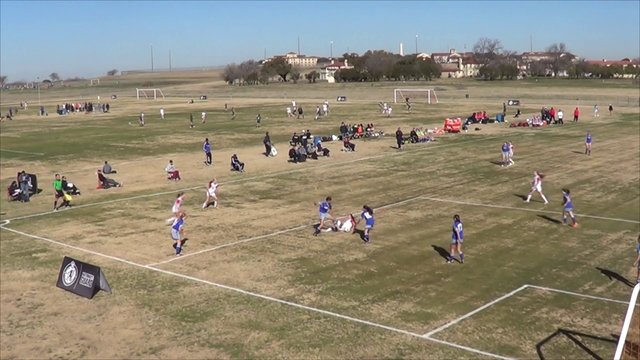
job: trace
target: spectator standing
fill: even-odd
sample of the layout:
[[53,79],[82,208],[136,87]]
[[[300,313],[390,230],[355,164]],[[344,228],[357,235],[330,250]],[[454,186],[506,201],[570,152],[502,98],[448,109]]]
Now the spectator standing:
[[397,143],[397,146],[398,150],[402,150],[403,148],[403,133],[400,128],[401,127],[398,127],[395,134]]
[[265,156],[270,157],[272,144],[270,139],[269,132],[266,132],[263,141],[263,143],[265,147]]
[[300,118],[304,119],[304,111],[302,107],[300,105],[297,110],[298,114],[297,118],[300,119]]
[[580,111],[578,107],[577,106],[574,110],[573,115],[573,120],[574,122],[578,122],[580,113]]
[[29,200],[30,195],[29,190],[30,176],[24,171],[26,170],[21,170],[23,171],[19,174],[18,179],[19,184],[21,193],[21,201],[24,202],[28,202]]
[[564,114],[562,110],[560,108],[557,113],[557,121],[559,124],[563,124],[563,120]]

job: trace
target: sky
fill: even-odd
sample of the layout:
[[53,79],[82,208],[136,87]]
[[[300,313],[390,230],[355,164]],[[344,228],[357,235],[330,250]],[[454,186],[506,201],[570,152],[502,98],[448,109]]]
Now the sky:
[[480,37],[500,39],[505,49],[521,52],[530,50],[539,51],[554,43],[564,42],[572,53],[587,59],[619,59],[640,57],[640,1],[366,1],[54,1],[26,1],[0,0],[0,74],[8,76],[8,82],[45,79],[54,71],[62,78],[103,76],[110,70],[150,70],[153,52],[154,69],[167,69],[171,60],[172,68],[209,67],[262,58],[298,50],[298,38],[302,54],[327,57],[340,55],[348,51],[361,54],[370,49],[398,52],[400,42],[404,43],[404,53],[415,53],[417,44],[418,52],[445,52],[452,47],[459,51],[470,51]]

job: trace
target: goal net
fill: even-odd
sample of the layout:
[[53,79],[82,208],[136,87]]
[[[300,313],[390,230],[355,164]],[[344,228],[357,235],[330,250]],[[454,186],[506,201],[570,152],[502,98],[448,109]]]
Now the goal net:
[[403,102],[407,101],[408,97],[410,102],[420,101],[425,101],[430,105],[434,100],[437,104],[438,102],[437,96],[434,89],[394,89],[394,103]]
[[100,84],[100,79],[91,79],[90,82],[90,86],[96,86]]
[[136,97],[138,100],[143,99],[152,100],[156,100],[160,98],[164,99],[165,98],[163,93],[161,89],[156,88],[150,89],[142,89],[136,88]]
[[638,295],[640,291],[640,284],[636,284],[632,293],[617,346],[616,351],[613,360],[640,359],[640,315],[637,310],[637,305]]

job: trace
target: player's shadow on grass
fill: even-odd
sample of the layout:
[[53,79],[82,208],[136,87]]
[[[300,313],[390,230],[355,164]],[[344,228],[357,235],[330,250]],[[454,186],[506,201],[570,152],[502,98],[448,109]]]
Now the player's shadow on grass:
[[551,217],[547,215],[536,215],[539,217],[553,223],[558,224],[562,224],[562,221],[559,220]]
[[528,196],[520,194],[514,194],[516,193],[512,194],[516,197],[517,197],[524,201],[525,199],[526,201],[526,197]]
[[572,153],[581,154],[581,155],[585,153],[581,151],[572,151]]
[[435,245],[432,244],[431,246],[444,260],[448,260],[450,255],[448,251],[445,248]]
[[610,281],[611,280],[616,280],[632,288],[636,285],[632,282],[623,276],[616,272],[606,269],[598,267],[595,268],[600,271],[603,275],[608,277]]
[[495,165],[503,165],[505,164],[501,161],[494,160],[490,160],[489,162]]
[[358,234],[358,235],[363,242],[365,239],[365,234],[364,230],[356,229],[355,228],[355,233]]
[[[585,340],[589,338],[589,343],[593,344],[595,342],[602,342],[616,344],[618,340],[616,336],[612,335],[611,338],[589,334],[567,329],[559,328],[558,330],[536,344],[536,349],[539,359],[543,360],[547,359],[544,353],[543,347],[548,343],[552,343],[556,337],[558,342],[563,342],[564,339],[567,339],[575,344],[579,348],[594,359],[603,359],[606,354],[602,356],[598,355],[595,351],[591,349],[585,344]],[[556,358],[558,354],[550,354],[549,358]],[[549,345],[553,348],[553,344]],[[597,347],[601,349],[601,345]]]

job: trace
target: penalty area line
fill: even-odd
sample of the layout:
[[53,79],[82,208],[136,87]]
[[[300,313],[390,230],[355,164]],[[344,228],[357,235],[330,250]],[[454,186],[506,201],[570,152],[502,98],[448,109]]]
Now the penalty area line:
[[133,266],[186,280],[211,286],[217,288],[285,305],[341,319],[360,324],[418,338],[429,341],[453,347],[470,352],[498,359],[510,359],[510,358],[476,349],[441,340],[431,338],[409,331],[341,314],[326,310],[292,302],[261,294],[217,283],[199,278],[158,268],[140,264],[132,261],[79,247],[44,237],[27,233],[6,227],[4,222],[0,229],[12,232],[26,237],[51,243],[59,246],[73,249],[82,252],[94,255]]
[[[464,205],[503,209],[525,211],[538,213],[559,214],[561,211],[555,211],[536,209],[530,209],[511,206],[496,205],[490,204],[486,204],[455,200],[451,199],[443,199],[431,197],[423,196],[423,199],[428,200],[439,202],[458,204]],[[606,217],[576,213],[575,215],[578,217],[590,218],[604,220],[630,223],[639,224],[640,221],[636,220],[617,218]]]
[[0,152],[7,152],[21,154],[36,155],[40,156],[44,156],[45,154],[46,153],[42,153],[23,151],[12,150],[6,149],[1,149],[0,147]]

